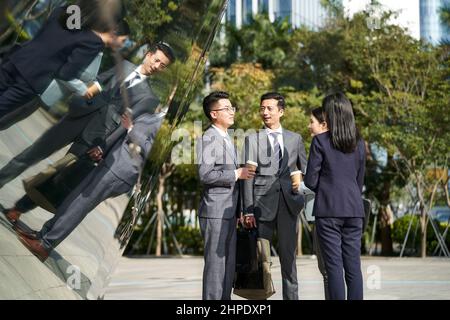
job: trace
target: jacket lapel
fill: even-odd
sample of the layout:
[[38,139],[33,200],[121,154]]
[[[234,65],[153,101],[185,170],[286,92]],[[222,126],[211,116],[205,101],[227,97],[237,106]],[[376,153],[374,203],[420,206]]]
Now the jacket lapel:
[[282,162],[281,164],[280,171],[282,171],[287,167],[289,158],[289,154],[290,154],[288,150],[290,150],[291,149],[289,145],[289,133],[287,130],[283,129],[282,133],[283,139],[283,145],[284,143],[283,150],[284,148],[283,153]]
[[[257,141],[258,149],[258,155],[259,159],[266,159],[266,160],[271,158],[272,154],[271,144],[270,143],[269,138],[264,128],[263,128],[259,130],[258,135],[258,143]],[[267,164],[268,163],[264,164],[267,165]]]

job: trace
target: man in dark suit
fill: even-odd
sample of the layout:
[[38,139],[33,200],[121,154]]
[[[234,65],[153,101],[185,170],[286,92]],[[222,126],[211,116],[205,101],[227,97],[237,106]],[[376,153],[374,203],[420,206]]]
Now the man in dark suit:
[[105,157],[95,169],[88,174],[83,180],[69,195],[58,209],[54,217],[46,222],[39,233],[32,232],[28,233],[17,228],[21,242],[42,261],[46,260],[52,250],[70,234],[92,210],[104,200],[129,192],[136,183],[141,170],[166,113],[162,112],[157,114],[151,114],[147,113],[140,116],[131,124],[130,118],[126,115],[122,116],[122,125],[127,131],[113,142]]
[[[124,61],[124,69],[125,79],[121,81],[113,68],[98,76],[96,86],[100,92],[91,100],[87,101],[77,96],[71,101],[68,114],[62,118],[59,122],[48,130],[32,145],[14,158],[0,170],[0,187],[12,180],[29,167],[34,164],[46,158],[56,151],[73,142],[68,152],[80,158],[85,158],[86,153],[93,156],[102,154],[102,145],[107,136],[119,126],[121,114],[123,114],[124,104],[120,88],[126,88],[134,119],[144,113],[152,113],[158,105],[159,101],[152,91],[146,80],[150,76],[162,71],[175,59],[173,51],[170,46],[164,43],[158,43],[150,47],[141,65],[137,66],[128,61]],[[22,213],[30,210],[37,206],[26,196],[20,199],[16,208],[8,209],[5,214],[9,221],[14,223]],[[89,159],[84,160],[87,166],[85,172],[89,172],[93,167],[93,163]],[[65,191],[56,185],[50,187],[56,190]],[[67,195],[63,194],[57,196],[62,199]]]
[[238,179],[246,179],[255,175],[246,168],[239,168],[237,154],[232,140],[228,134],[227,130],[234,122],[235,109],[231,104],[227,92],[213,92],[203,99],[204,113],[213,124],[205,131],[198,145],[200,149],[197,153],[200,157],[198,172],[200,180],[204,187],[198,214],[201,232],[204,239],[204,258],[205,262],[203,274],[203,292],[202,296],[204,300],[230,300],[235,269],[236,243],[236,219],[240,214],[241,210]]
[[[10,54],[0,67],[0,118],[31,100],[43,92],[55,77],[67,81],[77,78],[78,73],[86,67],[104,48],[104,43],[99,33],[111,30],[106,22],[91,20],[82,25],[80,30],[69,30],[64,19],[67,15],[65,7],[59,7],[53,11],[49,18],[35,37]],[[81,7],[81,13],[88,15],[85,7]],[[96,12],[89,12],[90,15],[96,15]]]
[[304,204],[303,196],[297,193],[293,189],[290,176],[292,172],[299,170],[305,173],[306,165],[306,155],[302,139],[300,135],[282,128],[280,118],[284,115],[285,103],[283,96],[274,92],[263,94],[260,104],[260,112],[265,128],[247,137],[245,145],[245,160],[258,163],[255,178],[244,181],[244,223],[248,228],[256,227],[263,245],[269,247],[275,229],[277,229],[282,278],[283,299],[298,300],[298,288],[296,262],[297,232],[298,226],[298,216]]

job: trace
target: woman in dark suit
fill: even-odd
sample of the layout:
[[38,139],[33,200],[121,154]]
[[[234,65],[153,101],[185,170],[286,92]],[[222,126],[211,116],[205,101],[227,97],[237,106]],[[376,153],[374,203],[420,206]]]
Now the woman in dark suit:
[[364,215],[363,201],[361,196],[364,179],[365,163],[365,149],[363,140],[358,136],[351,103],[343,93],[335,93],[324,98],[322,105],[324,110],[329,131],[316,135],[312,141],[304,184],[316,194],[313,210],[319,243],[323,255],[328,281],[328,291],[330,299],[345,299],[345,284],[347,287],[347,299],[363,299],[363,284],[360,259],[360,249]]

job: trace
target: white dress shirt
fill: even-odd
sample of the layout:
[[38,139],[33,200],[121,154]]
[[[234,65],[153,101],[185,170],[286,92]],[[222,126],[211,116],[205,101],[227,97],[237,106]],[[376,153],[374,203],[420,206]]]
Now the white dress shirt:
[[280,133],[276,135],[280,146],[282,157],[284,154],[284,144],[282,132],[282,128],[281,126],[278,128],[273,130],[269,128],[266,127],[265,130],[268,136],[270,145],[271,145],[272,151],[274,151],[274,139],[273,135],[270,134],[275,132]]
[[[231,143],[231,139],[227,131],[225,131],[219,128],[213,124],[212,127],[218,131],[221,136],[225,138],[224,140],[225,140],[229,147],[233,150],[234,150],[234,146]],[[234,170],[235,174],[235,181],[239,180],[238,179],[238,172],[237,170],[238,169]]]
[[[142,82],[148,78],[148,76],[143,74],[141,71],[142,67],[142,65],[140,65],[132,72],[125,78],[124,82],[126,82],[134,78],[135,78],[132,82],[128,87],[127,89],[132,87]],[[102,88],[99,82],[95,80],[94,84],[95,84],[101,93],[102,89]],[[139,78],[136,77],[136,74],[139,74]]]

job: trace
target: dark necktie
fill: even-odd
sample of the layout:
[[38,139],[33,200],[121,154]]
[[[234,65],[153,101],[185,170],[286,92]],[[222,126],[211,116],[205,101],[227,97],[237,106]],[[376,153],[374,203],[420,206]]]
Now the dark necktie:
[[[124,82],[123,87],[124,89],[128,89],[132,84],[133,82],[141,79],[140,74],[136,71],[134,71],[133,74],[133,76],[128,80]],[[122,86],[119,85],[116,92],[116,96],[118,94],[122,94]]]
[[281,166],[282,154],[280,145],[278,139],[279,132],[271,132],[270,134],[273,138],[273,149],[274,153],[272,158],[278,160],[278,170]]
[[140,80],[141,79],[140,74],[136,71],[133,72],[134,76],[127,81],[125,83],[125,88],[129,88],[133,82],[134,81]]

